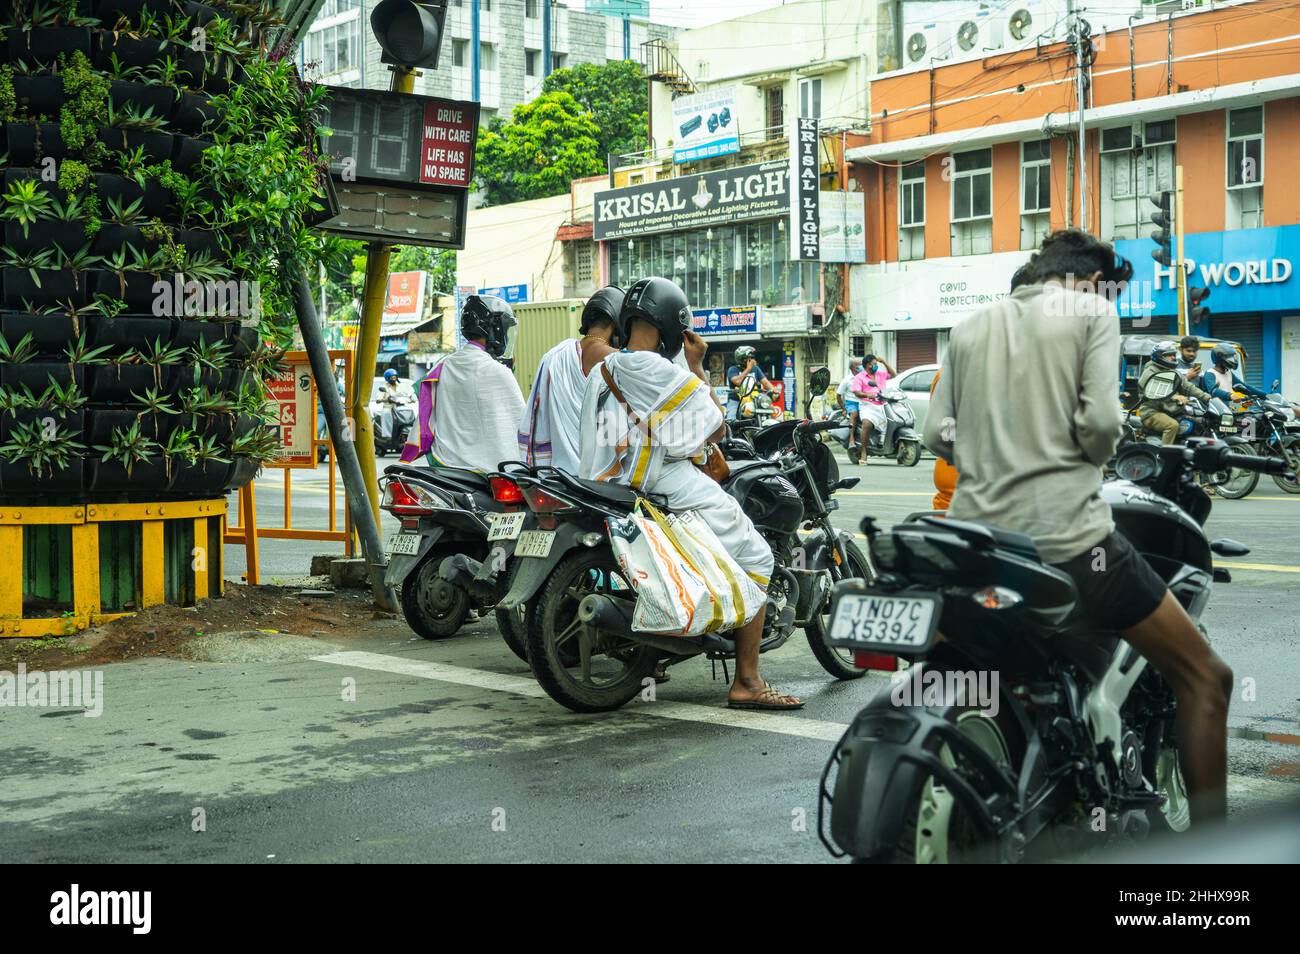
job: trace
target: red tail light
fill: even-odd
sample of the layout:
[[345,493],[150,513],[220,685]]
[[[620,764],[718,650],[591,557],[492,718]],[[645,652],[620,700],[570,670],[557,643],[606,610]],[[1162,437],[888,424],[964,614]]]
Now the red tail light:
[[522,491],[530,509],[536,514],[552,514],[572,509],[570,504],[536,488],[529,488]]
[[503,477],[490,477],[490,484],[494,499],[500,503],[521,503],[525,500],[523,493],[518,485],[510,479]]
[[897,671],[899,667],[898,657],[893,655],[854,651],[854,663],[857,668],[875,671],[883,671],[890,672]]
[[449,509],[453,506],[451,502],[418,485],[404,483],[399,480],[390,480],[385,487],[380,507],[396,516],[420,516],[427,515],[438,509]]

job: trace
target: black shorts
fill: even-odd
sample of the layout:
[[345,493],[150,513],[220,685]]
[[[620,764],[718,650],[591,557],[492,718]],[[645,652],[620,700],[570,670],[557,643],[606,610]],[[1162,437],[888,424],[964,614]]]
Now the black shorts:
[[1130,628],[1150,616],[1162,601],[1167,590],[1165,582],[1119,531],[1113,532],[1075,558],[1055,566],[1074,579],[1085,617],[1101,628],[1120,631]]

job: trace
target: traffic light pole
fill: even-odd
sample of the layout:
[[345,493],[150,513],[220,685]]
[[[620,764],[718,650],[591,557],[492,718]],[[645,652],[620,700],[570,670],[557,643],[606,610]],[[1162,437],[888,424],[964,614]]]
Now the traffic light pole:
[[1188,334],[1188,324],[1186,282],[1187,278],[1184,255],[1184,216],[1183,167],[1179,165],[1175,167],[1174,221],[1176,248],[1175,263],[1176,267],[1178,320],[1178,334],[1180,338]]
[[[380,333],[387,296],[391,246],[373,242],[367,248],[367,254],[361,316],[354,373],[353,403],[350,409],[358,459],[371,509],[377,522],[379,518],[379,497],[373,427],[367,409],[371,396],[380,340]],[[416,71],[394,66],[391,88],[393,92],[412,93]]]

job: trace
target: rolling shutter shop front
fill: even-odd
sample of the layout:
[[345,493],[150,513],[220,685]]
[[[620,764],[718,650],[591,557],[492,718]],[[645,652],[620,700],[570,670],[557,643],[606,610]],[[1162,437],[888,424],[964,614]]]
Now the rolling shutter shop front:
[[895,370],[899,372],[918,365],[936,363],[937,359],[937,332],[933,330],[920,330],[916,331],[896,331],[896,357]]
[[1267,384],[1264,380],[1263,341],[1263,322],[1261,316],[1226,316],[1210,315],[1210,336],[1236,342],[1243,346],[1247,355],[1243,376],[1247,384],[1263,389]]

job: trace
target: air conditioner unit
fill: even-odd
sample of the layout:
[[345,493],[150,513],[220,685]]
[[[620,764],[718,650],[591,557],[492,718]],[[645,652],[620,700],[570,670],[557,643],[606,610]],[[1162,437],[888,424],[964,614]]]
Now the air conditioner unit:
[[1063,40],[1067,37],[1069,30],[1068,6],[1064,0],[1013,0],[998,12],[1004,48],[1019,48],[1047,44]]
[[978,56],[988,50],[1000,49],[1003,45],[1003,34],[1002,25],[993,18],[987,10],[982,9],[974,11],[969,17],[957,21],[954,25],[954,58],[964,58]]
[[940,21],[914,25],[904,40],[904,64],[910,66],[917,66],[933,61],[950,59],[953,54],[953,33],[952,24]]

